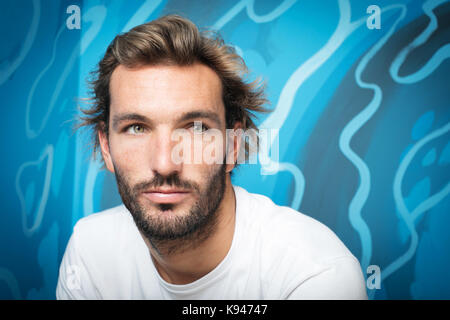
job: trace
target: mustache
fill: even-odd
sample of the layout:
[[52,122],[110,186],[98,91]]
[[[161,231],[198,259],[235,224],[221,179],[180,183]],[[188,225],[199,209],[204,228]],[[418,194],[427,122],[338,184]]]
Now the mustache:
[[148,189],[155,188],[165,186],[174,187],[186,190],[192,190],[200,192],[200,188],[199,188],[198,184],[189,181],[183,180],[179,177],[178,173],[173,173],[169,175],[165,176],[158,173],[150,180],[137,183],[133,188],[134,193],[139,193]]

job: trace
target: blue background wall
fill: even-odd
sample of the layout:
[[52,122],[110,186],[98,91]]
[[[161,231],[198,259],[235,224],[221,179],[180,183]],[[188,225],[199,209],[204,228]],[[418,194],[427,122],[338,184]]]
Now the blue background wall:
[[[1,135],[0,299],[53,299],[59,265],[74,224],[79,218],[115,205],[119,203],[114,177],[101,169],[99,163],[91,160],[87,133],[72,133],[73,119],[77,112],[78,98],[87,97],[86,78],[116,34],[167,13],[178,13],[190,18],[199,25],[216,29],[244,57],[254,76],[261,75],[268,84],[268,96],[275,111],[270,115],[261,117],[258,122],[262,127],[279,128],[279,170],[272,175],[261,175],[260,165],[243,165],[236,171],[233,181],[251,191],[268,195],[278,204],[290,206],[325,223],[338,235],[361,262],[364,273],[370,264],[381,267],[382,288],[367,290],[371,299],[450,299],[450,293],[450,166],[450,88],[449,84],[450,64],[450,3],[446,1],[311,1],[267,1],[263,0],[225,1],[80,1],[21,0],[0,2],[0,96],[2,116]],[[369,29],[366,24],[368,6],[373,4],[381,8],[381,29]],[[81,9],[81,29],[67,29],[68,5],[78,5]]]

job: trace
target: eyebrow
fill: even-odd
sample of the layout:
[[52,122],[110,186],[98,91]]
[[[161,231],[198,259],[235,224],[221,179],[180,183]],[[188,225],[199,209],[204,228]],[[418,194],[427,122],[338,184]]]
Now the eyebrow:
[[120,123],[128,121],[137,121],[147,123],[152,123],[152,121],[147,117],[143,115],[136,113],[121,113],[123,114],[118,114],[113,116],[112,122],[112,126],[114,130],[117,130],[120,124]]
[[[137,113],[122,113],[113,116],[112,123],[113,130],[117,130],[122,122],[133,121],[138,121],[143,123],[152,124],[152,120],[145,116]],[[208,119],[216,123],[216,125],[220,127],[221,125],[220,117],[216,113],[207,111],[193,111],[182,114],[177,120],[179,122],[197,119],[201,118]]]
[[193,111],[182,114],[178,121],[184,121],[197,119],[201,118],[208,119],[216,123],[216,125],[220,127],[221,123],[220,118],[216,113],[207,111]]

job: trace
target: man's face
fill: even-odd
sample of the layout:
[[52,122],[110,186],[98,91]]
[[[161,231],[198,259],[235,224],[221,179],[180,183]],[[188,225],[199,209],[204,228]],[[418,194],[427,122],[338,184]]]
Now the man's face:
[[[226,173],[232,170],[232,165],[221,163],[206,164],[190,161],[178,162],[173,160],[173,150],[180,142],[173,139],[173,133],[180,130],[187,133],[181,143],[185,143],[192,156],[202,150],[208,142],[193,143],[193,136],[199,133],[203,136],[214,130],[220,130],[225,138],[225,111],[222,99],[221,81],[214,71],[208,67],[200,64],[189,66],[147,66],[131,69],[120,66],[113,72],[110,84],[111,99],[108,138],[101,132],[99,136],[103,157],[108,170],[115,173],[120,193],[125,206],[130,210],[141,232],[150,239],[161,240],[181,238],[214,223],[215,213],[220,205],[224,193]],[[224,156],[226,147],[224,138],[222,142]],[[199,121],[204,125],[198,128]]]

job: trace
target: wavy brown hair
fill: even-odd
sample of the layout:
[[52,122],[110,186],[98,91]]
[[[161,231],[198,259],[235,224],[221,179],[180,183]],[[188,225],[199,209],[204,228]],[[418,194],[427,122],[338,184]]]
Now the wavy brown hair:
[[[119,64],[131,68],[146,65],[172,65],[187,66],[196,63],[201,63],[213,69],[221,79],[227,128],[233,128],[236,122],[241,122],[243,130],[252,129],[257,129],[253,120],[255,112],[265,112],[269,111],[263,106],[267,103],[264,92],[264,86],[257,80],[250,82],[245,80],[248,70],[242,58],[237,54],[232,46],[227,45],[219,35],[209,30],[200,31],[190,20],[176,15],[168,15],[138,26],[125,33],[117,35],[108,47],[96,70],[91,75],[90,83],[92,98],[91,97],[92,107],[80,110],[83,114],[77,128],[87,126],[93,129],[93,140],[94,158],[99,146],[98,132],[103,130],[108,136],[109,126],[110,98],[110,81],[112,73]],[[249,153],[249,146],[245,141],[245,153]]]

